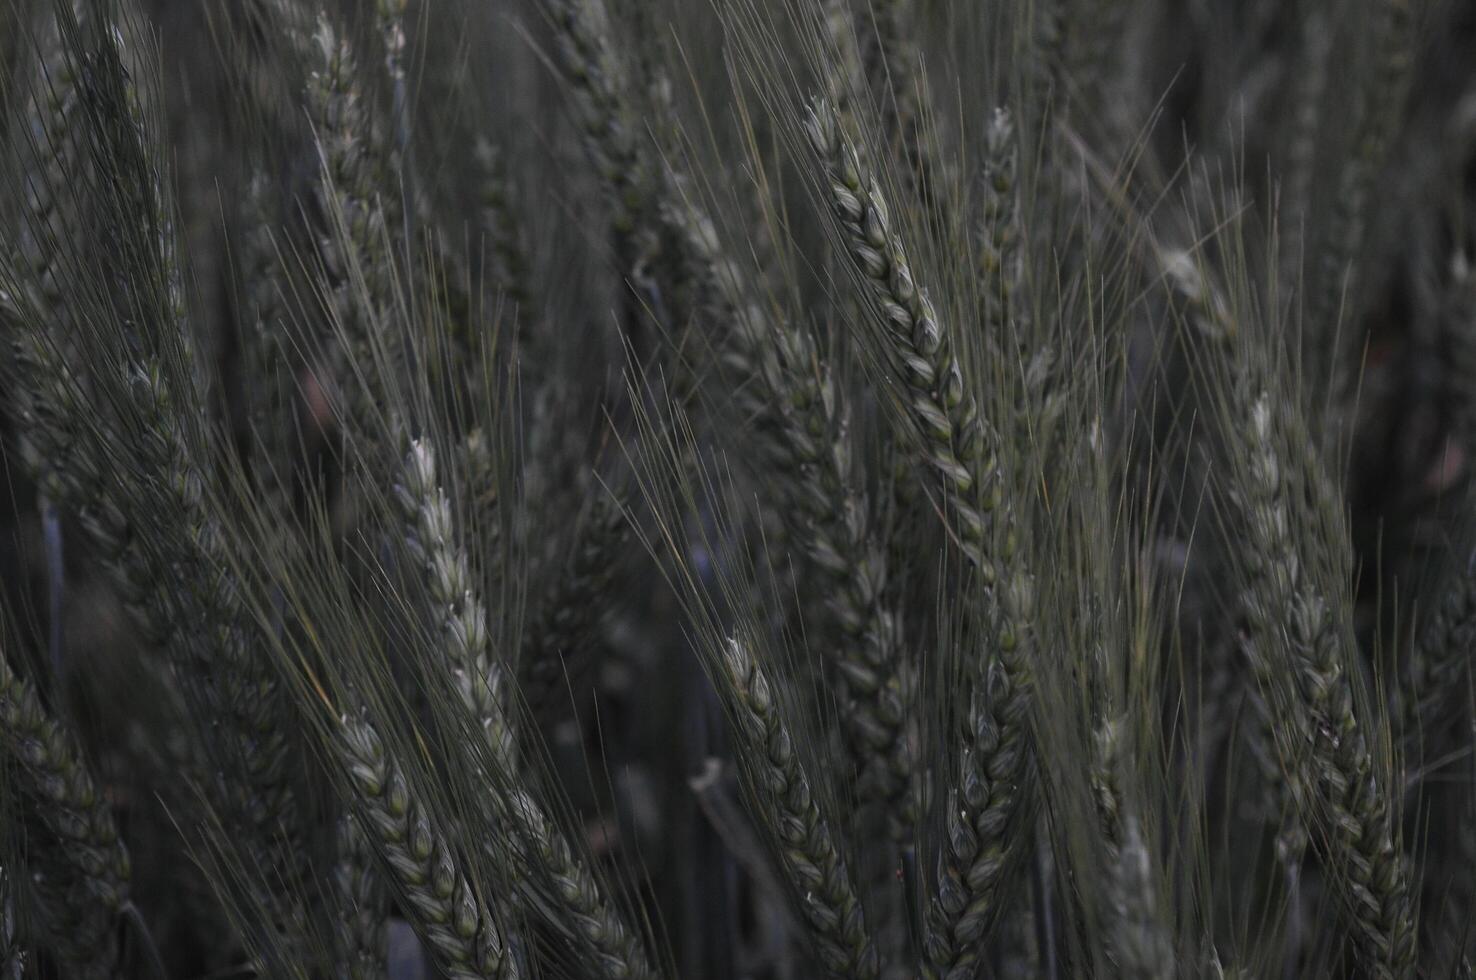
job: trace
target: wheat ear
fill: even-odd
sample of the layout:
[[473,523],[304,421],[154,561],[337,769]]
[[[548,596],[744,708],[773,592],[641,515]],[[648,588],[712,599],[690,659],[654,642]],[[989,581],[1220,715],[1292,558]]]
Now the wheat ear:
[[1378,0],[1374,13],[1372,65],[1363,72],[1356,92],[1360,101],[1351,155],[1342,163],[1325,239],[1317,246],[1308,288],[1303,333],[1308,356],[1332,352],[1331,393],[1339,407],[1352,405],[1353,388],[1361,374],[1357,361],[1362,352],[1362,339],[1352,331],[1337,329],[1346,293],[1357,285],[1352,277],[1365,242],[1369,197],[1399,126],[1415,54],[1414,0]]
[[956,778],[948,788],[945,809],[945,837],[938,861],[936,888],[926,911],[924,943],[925,975],[946,980],[965,980],[978,972],[983,940],[1001,912],[1000,890],[1020,858],[1020,824],[1030,792],[1033,769],[1027,727],[1031,687],[1012,682],[1009,669],[992,673],[974,692],[967,717],[971,736],[961,752]]
[[979,274],[986,332],[1000,343],[1007,339],[1011,314],[1015,313],[1023,275],[1020,247],[1022,232],[1020,218],[1018,175],[1018,136],[1014,120],[1008,109],[996,108],[986,128],[982,188],[983,201],[979,230]]
[[830,371],[807,331],[767,314],[755,304],[741,269],[723,251],[710,221],[697,210],[672,208],[668,218],[681,234],[716,319],[728,329],[720,347],[724,367],[734,375],[736,396],[743,417],[757,429],[756,443],[765,463],[784,493],[786,524],[814,570],[826,579],[825,607],[844,638],[832,657],[842,688],[848,744],[862,768],[861,789],[866,798],[887,802],[894,834],[901,836],[910,820],[911,761],[905,736],[904,671],[893,612],[884,606],[880,592],[886,580],[885,555],[869,525],[868,501],[856,488],[850,465],[856,451]]
[[580,677],[590,660],[590,649],[606,600],[607,593],[619,567],[619,559],[629,540],[628,524],[618,502],[601,491],[593,499],[586,519],[576,531],[567,560],[559,563],[560,574],[539,601],[520,653],[521,689],[531,709],[540,717],[550,717],[569,705],[569,687]]
[[434,449],[423,440],[412,442],[395,493],[407,523],[407,547],[426,577],[448,663],[453,672],[461,698],[486,737],[494,778],[509,788],[510,799],[494,796],[493,811],[516,830],[517,839],[532,846],[524,855],[553,881],[585,938],[593,944],[604,973],[611,980],[644,980],[655,977],[637,934],[627,927],[583,862],[576,858],[561,830],[551,822],[517,778],[512,726],[504,708],[503,673],[491,656],[484,609],[477,598],[466,557],[454,536],[450,503],[439,483]]
[[1123,784],[1122,719],[1102,723],[1093,741],[1092,781],[1097,811],[1106,848],[1106,907],[1111,921],[1106,926],[1106,944],[1119,976],[1139,980],[1169,980],[1176,975],[1172,943],[1157,910],[1151,858],[1138,813],[1125,794]]
[[825,101],[817,101],[808,120],[809,137],[826,170],[830,203],[855,265],[882,314],[886,346],[899,363],[907,391],[905,435],[939,477],[951,527],[967,560],[982,580],[995,615],[992,653],[1001,669],[976,679],[968,717],[970,734],[946,808],[947,842],[940,859],[938,893],[928,913],[927,951],[931,970],[954,979],[975,968],[979,944],[997,912],[998,893],[1016,853],[1005,833],[1018,812],[1032,767],[1027,727],[1034,677],[1030,654],[1035,584],[1018,556],[1012,509],[1005,496],[995,432],[980,415],[944,329],[923,289],[914,280],[906,249],[890,224],[885,203],[833,109]]
[[[32,292],[31,305],[47,312],[50,323],[63,325],[67,318],[67,291],[61,286],[65,268],[55,246],[59,237],[67,231],[63,200],[65,189],[79,177],[82,156],[74,129],[80,112],[76,79],[58,28],[43,52],[41,77],[32,84],[38,88],[27,102],[26,123],[35,140],[31,148],[39,158],[25,175],[24,217],[15,239],[14,254],[9,257],[17,270],[24,270]],[[45,369],[54,366],[46,352],[38,349],[22,328],[12,332],[15,376],[8,386],[14,413],[21,422],[19,438],[20,455],[28,471],[51,500],[60,502],[68,495],[63,475],[73,439],[55,418],[46,416],[44,401],[34,398],[25,379],[45,377]],[[0,297],[0,316],[19,319],[20,297]]]
[[111,812],[70,733],[46,712],[32,686],[13,671],[4,653],[0,651],[0,747],[18,765],[28,797],[35,801],[36,813],[58,846],[42,850],[48,859],[61,865],[55,880],[38,868],[33,880],[45,893],[45,915],[55,950],[67,966],[69,977],[108,977],[116,967],[117,949],[112,935],[119,915],[129,900],[130,862]]
[[[1262,686],[1270,695],[1281,738],[1290,741],[1291,786],[1307,816],[1325,816],[1325,833],[1312,833],[1313,842],[1326,849],[1332,879],[1364,950],[1366,969],[1379,978],[1405,978],[1415,976],[1416,935],[1406,870],[1395,840],[1387,786],[1380,782],[1355,706],[1351,679],[1346,675],[1343,653],[1354,641],[1328,601],[1318,593],[1305,557],[1296,550],[1294,522],[1307,517],[1291,501],[1308,499],[1301,485],[1320,476],[1299,474],[1268,395],[1246,392],[1244,454],[1249,463],[1241,503],[1249,536],[1250,576],[1243,604],[1258,655],[1252,660]],[[1314,453],[1310,443],[1298,443],[1305,453]]]
[[1476,636],[1476,564],[1469,557],[1464,565],[1451,568],[1443,583],[1444,589],[1427,619],[1420,628],[1416,641],[1408,656],[1405,683],[1401,686],[1396,704],[1399,730],[1411,750],[1421,735],[1429,736],[1450,720],[1453,708],[1463,697],[1469,654]]
[[0,868],[0,978],[7,980],[24,980],[27,950],[17,934],[15,887],[12,875]]
[[950,338],[926,293],[915,281],[904,244],[891,225],[886,204],[832,106],[822,99],[813,104],[807,123],[808,136],[826,171],[828,198],[852,259],[882,315],[888,346],[900,364],[903,381],[908,388],[907,415],[924,456],[940,478],[954,528],[966,557],[990,586],[998,580],[996,561],[986,547],[1004,491],[996,454],[999,439],[978,411],[974,394],[966,384]]
[[864,919],[862,907],[830,827],[819,806],[767,677],[742,642],[731,639],[725,646],[720,664],[726,689],[731,696],[734,734],[741,744],[738,754],[753,803],[751,811],[777,843],[780,860],[822,965],[833,977],[861,980],[879,977],[878,958]]
[[402,898],[415,927],[437,967],[453,980],[515,980],[519,975],[516,959],[507,948],[503,935],[479,896],[475,893],[448,846],[444,832],[432,822],[397,762],[389,755],[375,729],[367,722],[344,718],[339,746],[353,792],[353,814]]
[[539,315],[533,304],[531,272],[526,235],[513,201],[516,196],[501,153],[486,138],[477,138],[473,153],[477,176],[478,223],[490,263],[491,280],[496,287],[513,305],[519,323],[537,322]]
[[266,173],[258,172],[251,178],[246,197],[246,228],[242,250],[247,329],[243,344],[251,385],[247,393],[247,413],[256,451],[254,475],[266,506],[275,514],[286,516],[292,512],[291,492],[295,453],[293,425],[297,392],[290,373],[285,324],[289,313],[284,307],[285,284],[275,238],[275,202]]
[[336,832],[337,859],[333,871],[332,885],[335,893],[336,929],[336,952],[340,969],[339,976],[347,980],[386,980],[388,968],[387,934],[388,898],[372,862],[372,851],[359,824],[350,816],[339,820]]
[[[151,154],[146,113],[124,62],[122,33],[114,25],[95,25],[83,129],[97,163],[98,238],[123,265],[109,292],[79,292],[79,309],[63,323],[53,323],[53,310],[23,309],[24,343],[48,372],[38,392],[59,429],[77,435],[67,470],[80,519],[152,641],[165,649],[219,764],[234,763],[246,778],[210,780],[209,790],[251,847],[261,848],[257,866],[289,868],[296,840],[281,841],[298,831],[296,804],[285,768],[289,734],[275,678],[261,659],[226,552],[225,531],[212,501],[205,462],[210,457],[183,406],[203,404],[203,381],[193,353],[163,176]],[[97,346],[90,360],[98,369],[84,384],[68,370],[54,337],[64,327]]]
[[860,33],[868,42],[862,46],[862,63],[873,92],[880,93],[883,124],[908,165],[915,190],[922,201],[933,207],[944,192],[945,162],[928,127],[926,78],[923,73],[917,23],[919,13],[915,0],[881,0],[870,5],[867,28]]
[[649,185],[652,175],[637,145],[638,124],[627,101],[630,84],[626,68],[611,42],[607,13],[599,0],[541,0],[555,28],[557,56],[570,86],[587,156],[613,203],[613,223],[617,236],[627,240],[640,233],[650,216]]
[[[330,225],[320,244],[328,305],[348,348],[339,352],[338,374],[372,378],[387,372],[393,376],[403,354],[400,340],[390,329],[389,318],[395,308],[396,285],[392,248],[402,238],[403,216],[383,196],[389,184],[384,154],[373,137],[371,116],[363,103],[352,46],[346,38],[339,37],[326,17],[320,17],[316,34],[316,69],[310,77],[307,100],[321,155],[322,177],[317,193]],[[346,407],[350,422],[360,431],[376,431],[379,406],[371,385],[348,384]]]

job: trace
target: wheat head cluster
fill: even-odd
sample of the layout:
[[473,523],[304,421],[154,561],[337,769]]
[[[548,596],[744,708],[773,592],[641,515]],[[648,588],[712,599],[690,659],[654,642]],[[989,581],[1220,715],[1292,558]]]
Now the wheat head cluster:
[[0,0],[0,980],[474,980],[1470,979],[1476,950],[1476,224],[1476,7],[1455,0]]

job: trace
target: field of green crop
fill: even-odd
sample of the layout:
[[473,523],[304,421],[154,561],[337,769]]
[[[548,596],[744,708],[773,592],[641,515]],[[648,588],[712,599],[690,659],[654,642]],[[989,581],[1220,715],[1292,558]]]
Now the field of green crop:
[[1471,978],[1476,928],[1476,6],[1451,0],[0,0],[0,980],[560,980],[1242,980]]

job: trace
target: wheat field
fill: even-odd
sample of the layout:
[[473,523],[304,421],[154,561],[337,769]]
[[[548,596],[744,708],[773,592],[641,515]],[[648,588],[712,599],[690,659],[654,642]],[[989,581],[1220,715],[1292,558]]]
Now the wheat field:
[[1476,916],[1476,271],[1476,12],[1451,0],[0,0],[0,978],[879,980],[1471,978]]

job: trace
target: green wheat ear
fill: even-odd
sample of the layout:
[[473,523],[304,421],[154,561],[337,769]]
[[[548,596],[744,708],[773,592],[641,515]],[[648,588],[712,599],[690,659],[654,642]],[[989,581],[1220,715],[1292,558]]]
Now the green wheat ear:
[[567,842],[563,830],[551,821],[519,779],[516,734],[508,709],[504,667],[493,659],[485,612],[474,589],[469,565],[455,529],[450,504],[438,477],[435,451],[427,441],[417,439],[410,444],[394,493],[404,518],[406,548],[426,581],[444,657],[462,702],[487,747],[489,771],[481,775],[496,787],[490,809],[519,843],[525,866],[520,876],[551,880],[562,905],[554,916],[556,924],[567,918],[576,924],[572,932],[594,946],[603,974],[613,979],[647,980],[656,976],[638,937],[626,924],[602,888]]
[[1409,977],[1416,975],[1415,921],[1404,858],[1396,842],[1390,791],[1376,770],[1366,723],[1360,717],[1345,658],[1350,639],[1345,620],[1317,589],[1317,566],[1295,550],[1294,519],[1318,526],[1297,503],[1302,484],[1320,478],[1314,447],[1305,442],[1288,447],[1286,430],[1266,393],[1256,393],[1243,405],[1245,442],[1239,451],[1249,463],[1240,495],[1249,537],[1247,568],[1249,579],[1244,608],[1249,618],[1256,655],[1251,659],[1262,687],[1270,695],[1278,739],[1288,743],[1291,788],[1305,819],[1327,820],[1329,828],[1320,834],[1316,824],[1309,826],[1314,842],[1328,849],[1335,885],[1363,944],[1368,967],[1378,976]]
[[462,871],[441,830],[431,820],[397,762],[388,754],[376,730],[367,722],[345,718],[339,746],[352,787],[355,818],[403,902],[432,959],[447,976],[462,980],[516,980],[520,972],[503,934]]
[[879,976],[879,962],[854,885],[839,852],[830,822],[823,815],[794,746],[770,681],[741,641],[730,639],[720,663],[733,704],[734,735],[745,745],[740,752],[746,784],[753,799],[752,811],[778,843],[783,870],[822,964],[834,978],[874,978]]
[[[108,977],[117,967],[116,931],[118,919],[130,899],[130,862],[112,813],[73,736],[43,708],[33,687],[14,672],[6,651],[0,649],[0,746],[15,772],[3,785],[7,793],[19,789],[32,804],[50,839],[37,844],[37,865],[54,868],[54,874],[36,873],[34,884],[45,892],[42,917],[48,940],[71,974],[80,977]],[[7,916],[14,915],[14,907],[7,902]]]

